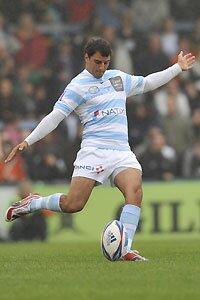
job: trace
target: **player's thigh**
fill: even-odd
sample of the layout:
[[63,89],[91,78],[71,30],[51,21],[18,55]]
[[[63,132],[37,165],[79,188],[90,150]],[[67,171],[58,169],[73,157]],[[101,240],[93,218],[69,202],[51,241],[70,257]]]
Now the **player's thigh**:
[[127,168],[115,176],[114,182],[115,184],[122,193],[124,196],[126,204],[133,204],[140,205],[142,200],[142,173],[139,169],[131,168]]
[[77,202],[81,204],[82,202],[83,206],[84,206],[89,198],[92,191],[95,185],[96,181],[92,179],[84,177],[78,176],[77,177],[73,177],[71,182],[69,191],[67,197],[69,202]]

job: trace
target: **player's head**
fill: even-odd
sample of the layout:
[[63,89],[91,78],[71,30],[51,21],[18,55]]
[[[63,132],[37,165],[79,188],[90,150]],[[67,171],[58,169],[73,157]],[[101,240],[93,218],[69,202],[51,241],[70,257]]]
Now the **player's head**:
[[101,78],[107,69],[109,65],[112,51],[109,42],[102,38],[92,38],[90,39],[89,39],[85,46],[84,51],[84,57],[86,65],[86,69],[95,77],[97,78]]

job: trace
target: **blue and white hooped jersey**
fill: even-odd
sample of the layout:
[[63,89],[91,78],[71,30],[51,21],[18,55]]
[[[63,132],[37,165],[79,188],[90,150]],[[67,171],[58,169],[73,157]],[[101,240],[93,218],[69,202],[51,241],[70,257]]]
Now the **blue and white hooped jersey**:
[[67,116],[73,111],[77,113],[83,126],[83,134],[81,147],[90,146],[105,149],[127,150],[131,149],[128,142],[128,128],[126,110],[126,97],[143,93],[145,82],[145,78],[141,76],[132,76],[121,71],[117,70],[107,70],[104,74],[102,78],[98,79],[94,77],[85,69],[68,84],[63,93],[55,104],[54,108],[60,110]]

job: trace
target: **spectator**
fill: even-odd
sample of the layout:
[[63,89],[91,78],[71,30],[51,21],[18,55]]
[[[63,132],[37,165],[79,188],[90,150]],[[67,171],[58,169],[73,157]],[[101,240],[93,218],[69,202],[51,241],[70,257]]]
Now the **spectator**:
[[75,68],[76,64],[75,61],[76,59],[74,55],[73,48],[72,39],[71,41],[70,37],[66,36],[63,40],[59,42],[56,48],[56,56],[52,61],[51,66],[50,66],[53,72],[53,79],[55,82],[54,86],[57,86],[58,93],[60,94],[60,91],[64,88],[66,84],[70,82],[76,72]]
[[178,81],[175,79],[169,83],[167,84],[167,88],[161,89],[156,92],[154,96],[154,104],[160,116],[166,116],[167,114],[167,103],[169,96],[171,99],[172,97],[174,102],[176,102],[178,114],[179,114],[184,117],[189,118],[190,116],[190,109],[189,102],[186,95],[181,91]]
[[8,52],[10,54],[15,54],[20,48],[20,44],[16,38],[10,33],[8,31],[6,28],[6,20],[4,16],[0,12],[0,45],[4,45],[6,52]]
[[128,49],[123,42],[122,44],[121,41],[117,38],[116,31],[113,27],[108,25],[103,28],[102,35],[103,38],[109,41],[112,46],[114,53],[112,59],[112,64],[111,68],[118,69],[131,74],[133,73],[133,68],[131,56]]
[[23,119],[28,119],[37,117],[36,116],[36,105],[34,97],[35,95],[35,88],[33,84],[29,81],[30,82],[25,82],[23,88],[23,94],[20,99],[21,99],[21,106],[20,113]]
[[15,116],[19,115],[20,109],[20,105],[19,100],[15,94],[14,95],[14,91],[13,82],[9,79],[3,78],[0,82],[0,119],[4,122],[10,119],[10,118],[14,118]]
[[[25,9],[26,13],[27,11],[32,12],[37,23],[42,24],[48,25],[53,24],[58,24],[62,22],[62,18],[66,13],[66,9],[65,11],[64,3],[67,1],[59,0],[43,0],[37,1],[33,0],[32,3],[32,7],[28,9]],[[26,1],[29,2],[31,1]]]
[[155,113],[153,117],[153,113],[152,111],[146,103],[138,103],[136,104],[132,101],[128,101],[127,106],[127,111],[128,119],[131,120],[129,127],[129,139],[131,148],[133,149],[144,142],[145,139],[150,128],[157,125],[158,127],[158,120],[155,115]]
[[37,170],[39,174],[38,173],[37,179],[41,180],[45,182],[49,182],[63,180],[66,178],[66,166],[64,160],[55,153],[55,151],[53,152],[49,151],[47,152],[46,152],[42,155],[40,164],[38,166]]
[[31,180],[42,180],[46,182],[50,181],[63,180],[66,178],[66,173],[67,169],[66,164],[63,158],[66,147],[61,141],[58,133],[53,133],[45,137],[44,141],[39,142],[35,145],[34,145],[33,149],[29,149],[26,154],[25,157],[27,165],[28,175]]
[[146,0],[134,0],[136,1],[131,1],[131,8],[133,16],[138,28],[141,30],[147,30],[145,31],[151,30],[155,30],[159,28],[160,24],[161,21],[165,18],[169,16],[170,12],[169,1],[167,0],[150,0],[152,1]]
[[136,34],[134,23],[131,16],[130,12],[127,10],[122,14],[121,19],[121,23],[120,28],[117,35],[120,43],[122,43],[126,48],[130,56],[132,61],[132,65],[134,66],[134,59],[135,59],[134,55],[137,50],[138,40],[139,38],[137,32]]
[[177,156],[177,176],[181,176],[182,163],[183,155],[185,150],[193,141],[193,137],[192,124],[190,119],[182,116],[178,113],[176,100],[175,102],[173,98],[174,97],[168,97],[167,102],[167,113],[165,116],[161,116],[161,125],[166,138],[168,144],[175,149]]
[[197,138],[195,142],[192,146],[187,147],[183,161],[183,177],[188,178],[193,178],[199,179],[200,177],[200,138]]
[[94,13],[93,13],[90,19],[90,21],[87,27],[86,28],[86,36],[88,37],[97,36],[101,36],[101,33],[104,26],[103,22],[99,15],[98,16],[96,12]]
[[95,9],[95,1],[89,0],[68,0],[66,6],[66,12],[68,12],[68,21],[69,23],[78,24],[86,24],[88,23],[91,16]]
[[36,87],[35,92],[34,98],[36,111],[36,117],[37,119],[41,119],[43,117],[48,113],[49,113],[50,109],[50,103],[49,98],[47,94],[47,90],[44,84],[40,84],[40,85]]
[[24,85],[29,82],[31,82],[31,70],[28,65],[24,64],[20,65],[19,64],[16,68],[16,77],[13,83],[14,85],[14,90],[15,92],[18,97],[22,97],[24,93]]
[[142,152],[138,154],[138,158],[139,162],[143,165],[143,178],[150,180],[171,180],[175,178],[176,172],[176,154],[175,150],[166,143],[166,138],[162,132],[159,128],[151,128],[148,133],[147,142]]
[[102,2],[101,0],[97,6],[97,16],[99,16],[104,26],[110,26],[117,30],[120,28],[120,18],[123,11],[124,10],[124,6],[117,0],[103,0]]
[[21,49],[17,52],[16,59],[17,63],[24,64],[28,65],[32,70],[37,70],[44,67],[46,63],[47,59],[48,51],[46,40],[44,36],[41,32],[39,32],[37,28],[33,18],[31,14],[26,13],[21,15],[20,18],[18,26],[16,30],[16,36],[21,46]]
[[149,35],[148,42],[148,46],[146,51],[141,52],[138,56],[135,61],[135,73],[140,74],[144,76],[148,75],[152,72],[157,72],[162,70],[169,66],[169,60],[165,53],[162,51],[161,46],[160,34],[154,32]]
[[199,17],[200,5],[199,1],[183,0],[177,0],[175,1],[170,1],[171,14],[177,21],[182,22],[180,21],[187,23],[192,21],[198,18]]
[[200,18],[196,20],[194,30],[192,36],[192,40],[194,47],[194,49],[198,49],[200,44]]
[[189,101],[190,108],[192,113],[196,108],[200,108],[200,91],[198,91],[196,86],[194,82],[191,80],[187,80],[189,81],[186,81],[184,86],[186,95]]
[[178,34],[176,30],[175,29],[175,21],[173,18],[169,17],[163,21],[163,26],[161,36],[161,46],[163,51],[169,58],[170,59],[176,55],[177,55],[178,51]]
[[200,108],[196,108],[193,112],[192,119],[192,124],[194,135],[196,138],[200,136]]
[[0,42],[0,80],[2,79],[9,78],[13,80],[15,77],[15,61],[13,57],[7,51],[5,45]]

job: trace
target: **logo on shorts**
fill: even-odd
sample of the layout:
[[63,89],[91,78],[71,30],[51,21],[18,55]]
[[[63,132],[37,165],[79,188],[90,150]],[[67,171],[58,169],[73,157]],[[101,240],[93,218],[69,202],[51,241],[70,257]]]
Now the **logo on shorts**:
[[79,170],[85,170],[92,171],[96,171],[97,174],[102,173],[104,170],[105,169],[101,166],[95,167],[88,165],[74,165],[74,169]]
[[96,169],[92,166],[88,165],[74,165],[74,168],[77,169],[82,170],[80,169],[84,170],[87,170],[92,171]]
[[104,171],[103,167],[102,166],[98,166],[97,168],[96,166],[96,173],[98,174]]

